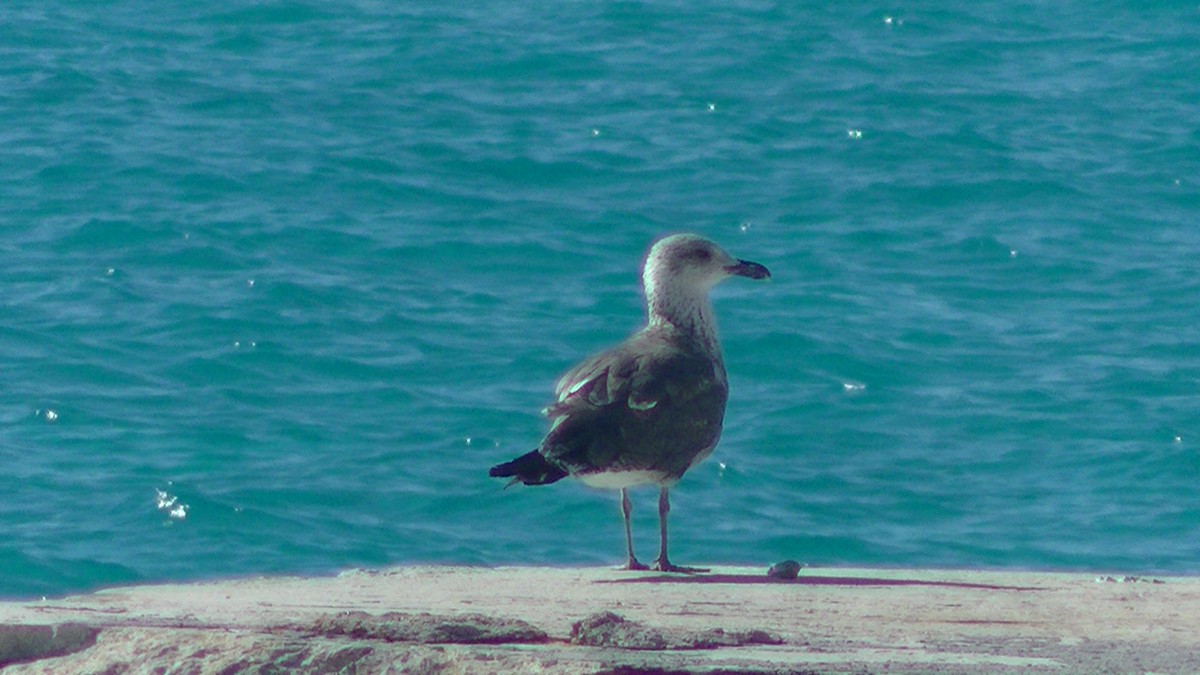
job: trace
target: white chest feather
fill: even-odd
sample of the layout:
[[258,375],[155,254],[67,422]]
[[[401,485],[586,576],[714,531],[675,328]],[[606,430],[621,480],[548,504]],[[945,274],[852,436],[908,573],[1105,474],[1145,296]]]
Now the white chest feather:
[[587,474],[575,474],[575,477],[585,484],[591,487],[606,489],[616,489],[649,485],[659,485],[664,483],[664,477],[663,472],[643,470],[629,470],[623,471],[600,472]]

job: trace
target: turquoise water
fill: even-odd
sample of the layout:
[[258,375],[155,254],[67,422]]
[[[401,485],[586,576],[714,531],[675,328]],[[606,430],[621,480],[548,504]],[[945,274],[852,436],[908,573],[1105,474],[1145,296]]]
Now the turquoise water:
[[[187,8],[122,0],[104,5],[57,1],[8,3],[0,29],[0,597],[27,597],[122,583],[428,562],[486,564],[618,564],[624,555],[617,496],[569,483],[505,491],[486,469],[536,445],[555,378],[583,355],[622,338],[642,320],[637,269],[646,246],[663,232],[696,231],[773,270],[771,284],[731,280],[715,294],[732,391],[720,447],[673,491],[672,556],[679,563],[908,565],[1200,572],[1200,87],[1193,58],[1200,14],[1194,3],[945,3],[816,7],[793,3],[470,3],[470,10],[385,2],[236,2]],[[635,538],[644,559],[656,550],[654,492],[635,492]]]

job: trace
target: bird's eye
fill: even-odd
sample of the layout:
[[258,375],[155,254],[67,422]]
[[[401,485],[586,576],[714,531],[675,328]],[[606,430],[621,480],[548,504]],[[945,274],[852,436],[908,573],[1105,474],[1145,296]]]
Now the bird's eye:
[[705,262],[711,259],[711,254],[709,250],[705,248],[701,248],[694,251],[694,256],[700,261]]

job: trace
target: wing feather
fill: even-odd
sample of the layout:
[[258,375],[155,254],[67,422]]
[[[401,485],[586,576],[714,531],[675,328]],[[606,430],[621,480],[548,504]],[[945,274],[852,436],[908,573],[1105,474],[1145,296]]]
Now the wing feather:
[[[540,449],[547,458],[560,463],[571,472],[587,471],[668,450],[651,446],[652,430],[667,433],[670,443],[698,452],[710,448],[719,433],[727,389],[721,364],[703,354],[683,349],[654,335],[638,334],[620,345],[589,358],[564,375],[556,385],[558,400],[544,411],[554,422]],[[668,466],[668,460],[661,460],[664,473],[681,473],[687,466]],[[715,412],[715,417],[696,417],[702,410]],[[660,460],[644,460],[658,466]]]
[[620,403],[633,409],[648,410],[653,408],[662,397],[669,397],[678,403],[695,394],[715,378],[723,380],[723,372],[717,372],[719,365],[700,355],[663,346],[659,349],[638,349],[643,346],[631,338],[627,343],[598,354],[586,360],[562,376],[556,386],[557,403],[546,410],[552,416],[560,407],[577,405],[585,402],[596,408]]

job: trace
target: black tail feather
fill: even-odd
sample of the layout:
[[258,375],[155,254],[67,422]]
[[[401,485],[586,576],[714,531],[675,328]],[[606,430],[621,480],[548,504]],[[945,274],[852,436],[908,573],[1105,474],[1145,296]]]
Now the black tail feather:
[[551,463],[538,451],[534,450],[511,461],[494,466],[489,471],[489,477],[510,477],[514,478],[509,484],[519,482],[529,485],[541,485],[555,482],[565,477],[567,472]]

